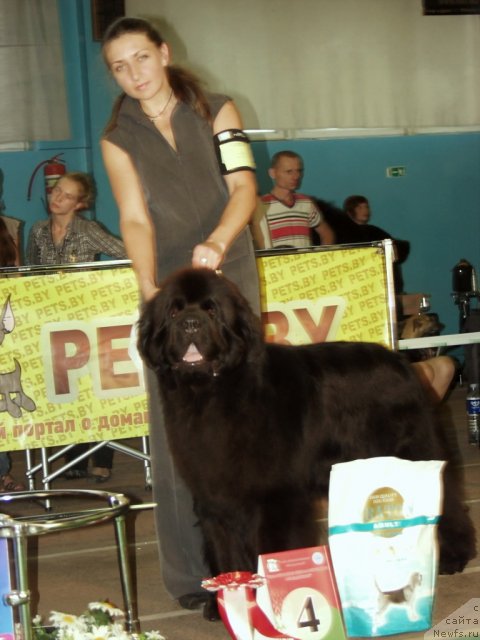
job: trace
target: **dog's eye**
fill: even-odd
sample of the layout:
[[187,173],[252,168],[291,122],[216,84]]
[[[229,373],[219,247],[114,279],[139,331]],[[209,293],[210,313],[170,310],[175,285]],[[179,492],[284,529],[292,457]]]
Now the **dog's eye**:
[[170,318],[175,318],[178,313],[180,312],[181,308],[180,306],[175,305],[170,308]]
[[203,302],[201,306],[202,310],[206,311],[210,316],[211,317],[215,317],[217,313],[217,309],[216,306],[212,300],[207,300]]
[[185,305],[184,301],[183,301],[179,299],[176,299],[172,301],[172,302],[169,313],[170,318],[174,318],[178,313],[184,309]]

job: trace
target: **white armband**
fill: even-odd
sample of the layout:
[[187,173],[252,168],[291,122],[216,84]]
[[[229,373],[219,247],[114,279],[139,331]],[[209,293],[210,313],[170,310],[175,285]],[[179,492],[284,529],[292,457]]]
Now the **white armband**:
[[255,163],[248,136],[241,129],[229,129],[214,135],[214,141],[216,152],[222,175],[224,175],[238,171],[247,170],[255,171]]

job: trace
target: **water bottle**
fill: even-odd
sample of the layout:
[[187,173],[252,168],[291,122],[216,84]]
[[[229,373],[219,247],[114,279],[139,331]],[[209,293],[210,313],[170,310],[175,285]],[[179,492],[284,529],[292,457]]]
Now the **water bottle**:
[[467,395],[466,402],[468,425],[468,438],[469,444],[479,446],[480,438],[479,436],[480,432],[480,384],[476,383],[469,384],[469,389]]

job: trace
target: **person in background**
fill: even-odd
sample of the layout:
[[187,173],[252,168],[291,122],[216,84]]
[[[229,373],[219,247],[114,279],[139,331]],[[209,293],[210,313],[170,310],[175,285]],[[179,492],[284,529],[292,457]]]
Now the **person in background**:
[[[8,230],[3,215],[0,218],[0,267],[10,267],[19,265],[19,255],[18,246],[14,239]],[[25,491],[25,486],[11,475],[11,462],[9,453],[5,451],[0,451],[0,493],[6,492]]]
[[363,225],[368,224],[370,220],[371,214],[369,202],[365,196],[357,195],[351,195],[345,199],[343,207],[345,212],[356,224]]
[[[63,175],[54,186],[49,197],[49,216],[47,220],[36,222],[29,233],[26,254],[27,263],[33,265],[51,265],[71,263],[91,262],[99,259],[101,253],[116,259],[126,259],[126,252],[123,242],[108,232],[98,223],[83,217],[82,212],[93,207],[95,196],[95,185],[90,175],[82,172],[70,172]],[[90,474],[98,482],[104,482],[110,478],[114,451],[105,445],[92,455],[93,465]],[[88,457],[66,470],[64,475],[68,480],[88,477]],[[90,445],[82,443],[74,446],[66,455],[67,463],[73,460],[88,449]]]
[[370,225],[371,211],[369,201],[364,195],[351,195],[345,199],[343,206],[345,212],[356,225],[353,233],[351,242],[373,242],[386,239],[391,239],[393,243],[395,260],[394,265],[394,281],[396,294],[398,295],[404,292],[404,283],[400,265],[407,259],[410,249],[410,242],[403,240],[395,239],[386,231],[374,225]]
[[[334,232],[325,220],[312,198],[296,192],[302,181],[304,170],[303,161],[300,155],[290,150],[282,150],[273,155],[268,173],[273,182],[273,187],[270,193],[261,196],[251,224],[257,248],[301,248],[308,247],[313,245],[312,231],[317,234],[322,245],[334,244],[335,240]],[[264,232],[268,226],[269,236]]]
[[[162,280],[171,272],[181,267],[219,269],[238,286],[256,312],[260,312],[257,269],[248,223],[255,208],[257,190],[252,152],[238,110],[229,96],[207,92],[187,69],[172,64],[169,46],[152,24],[142,19],[125,17],[114,22],[105,33],[102,46],[105,63],[122,92],[115,104],[101,143],[105,165],[119,210],[122,235],[137,278],[142,297],[147,301],[155,295]],[[209,573],[203,557],[201,536],[193,508],[191,495],[176,471],[169,452],[155,374],[146,368],[150,421],[150,436],[155,514],[164,586],[184,609],[198,608],[208,601],[209,595],[201,586],[201,581]],[[204,616],[209,619],[219,619],[208,607],[204,607]]]
[[[356,242],[372,242],[385,239],[392,239],[394,248],[395,261],[393,266],[395,287],[397,298],[398,313],[401,318],[404,313],[402,302],[403,280],[400,269],[400,265],[408,257],[410,246],[409,242],[392,238],[390,234],[380,228],[370,224],[371,211],[368,199],[362,195],[351,195],[345,199],[343,207],[345,212],[355,224],[357,234],[352,234],[351,238],[358,238]],[[456,372],[456,367],[454,359],[444,354],[434,357],[411,363],[425,388],[435,402],[443,400],[451,385]]]
[[5,451],[0,451],[0,493],[8,493],[20,491],[25,491],[25,485],[21,482],[16,480],[11,473],[11,461],[9,453]]
[[[21,235],[22,221],[16,219],[2,214],[0,217],[7,233],[12,239],[14,243],[15,257],[15,262],[13,266],[17,266],[21,264]],[[4,241],[5,233],[2,228],[0,235],[3,237],[0,241],[4,246],[5,240]]]
[[19,266],[20,260],[18,246],[14,236],[10,233],[4,216],[0,214],[0,266],[3,267]]
[[[13,240],[16,255],[14,264],[5,264],[3,259],[1,266],[17,266],[21,264],[21,249],[22,245],[21,240],[21,232],[23,224],[21,220],[5,215],[5,206],[3,198],[4,173],[0,167],[0,218],[2,219],[3,223],[1,232],[2,238],[2,245],[4,245],[5,230],[2,228],[5,226],[6,230]],[[2,251],[1,246],[0,251]]]
[[63,175],[57,182],[53,188],[48,200],[49,212],[48,219],[36,222],[31,229],[27,240],[26,263],[32,265],[49,265],[84,262],[91,262],[99,259],[101,253],[116,259],[127,258],[123,242],[104,229],[98,222],[86,219],[81,213],[93,206],[96,194],[94,182],[89,174],[81,172],[71,172]]

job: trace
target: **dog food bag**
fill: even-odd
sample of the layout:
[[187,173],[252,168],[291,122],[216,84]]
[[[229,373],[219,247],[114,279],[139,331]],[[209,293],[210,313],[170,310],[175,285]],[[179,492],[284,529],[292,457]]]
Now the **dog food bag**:
[[442,501],[442,471],[445,463],[441,461],[410,461],[392,457],[380,457],[333,465],[330,478],[328,525],[329,529],[329,544],[348,637],[372,637],[424,630],[431,627],[432,613],[438,562],[437,527]]

